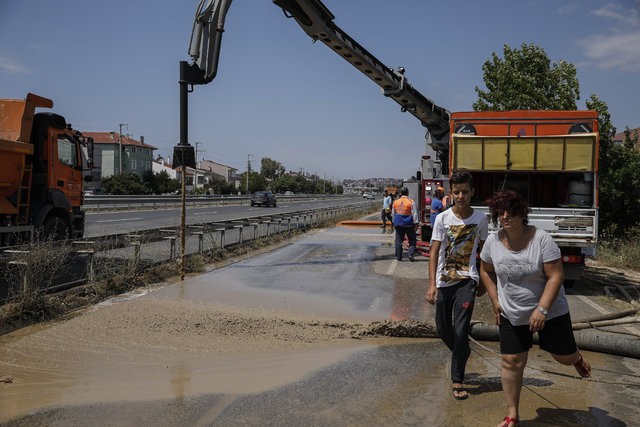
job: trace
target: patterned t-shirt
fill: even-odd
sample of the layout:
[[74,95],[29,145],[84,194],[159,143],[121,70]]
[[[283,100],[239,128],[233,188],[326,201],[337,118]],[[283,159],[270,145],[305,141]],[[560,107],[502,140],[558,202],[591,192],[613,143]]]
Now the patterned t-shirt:
[[436,276],[436,286],[440,288],[454,285],[459,282],[470,278],[479,283],[479,276],[476,257],[479,242],[487,239],[488,231],[488,220],[486,214],[474,210],[468,218],[462,219],[456,216],[452,209],[448,209],[437,216],[433,227],[432,240],[441,241]]
[[[518,251],[512,251],[506,248],[500,240],[497,232],[490,235],[483,247],[480,257],[484,262],[492,264],[496,273],[498,296],[503,315],[514,325],[527,325],[532,312],[538,305],[547,281],[542,264],[561,258],[561,252],[557,245],[546,231],[536,228],[534,236],[525,249]],[[550,319],[568,313],[569,309],[563,287],[562,286],[555,301],[549,309],[546,318]]]

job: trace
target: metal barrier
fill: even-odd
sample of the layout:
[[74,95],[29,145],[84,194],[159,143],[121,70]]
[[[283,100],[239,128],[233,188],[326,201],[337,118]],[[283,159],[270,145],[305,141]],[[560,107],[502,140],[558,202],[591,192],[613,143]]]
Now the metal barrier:
[[[109,235],[74,241],[71,251],[75,268],[69,269],[67,265],[64,269],[82,272],[80,278],[77,272],[73,277],[64,272],[55,272],[64,276],[57,280],[53,280],[45,285],[33,283],[29,275],[29,251],[38,251],[38,244],[32,244],[27,248],[22,247],[5,250],[2,255],[4,268],[12,268],[19,273],[0,278],[0,302],[12,297],[17,297],[34,288],[41,291],[54,292],[67,289],[81,284],[92,283],[96,278],[104,276],[105,271],[101,271],[101,266],[108,265],[109,268],[131,268],[138,265],[159,265],[178,260],[176,243],[180,232],[179,227],[165,228],[141,231],[134,233]],[[262,239],[267,239],[280,234],[321,226],[330,222],[336,223],[341,219],[370,213],[378,209],[377,202],[369,200],[355,202],[348,205],[242,219],[191,225],[186,228],[185,245],[185,256],[207,253],[216,250],[223,250]]]

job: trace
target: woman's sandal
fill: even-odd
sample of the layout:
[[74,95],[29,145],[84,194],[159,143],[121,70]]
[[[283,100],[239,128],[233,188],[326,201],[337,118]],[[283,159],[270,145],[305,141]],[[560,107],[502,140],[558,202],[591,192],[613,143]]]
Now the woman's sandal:
[[463,400],[468,399],[469,395],[467,391],[464,387],[458,386],[459,387],[454,386],[453,389],[453,397],[457,400]]
[[580,353],[580,357],[578,361],[573,364],[574,367],[578,373],[582,378],[587,378],[591,376],[591,365],[583,358],[581,354]]
[[513,422],[513,427],[518,427],[519,425],[519,421],[518,419],[514,417],[506,416],[503,421],[501,425],[500,423],[500,427],[509,427]]

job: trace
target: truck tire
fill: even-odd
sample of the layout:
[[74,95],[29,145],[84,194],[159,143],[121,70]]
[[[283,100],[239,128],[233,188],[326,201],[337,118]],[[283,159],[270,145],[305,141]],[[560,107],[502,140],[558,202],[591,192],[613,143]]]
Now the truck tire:
[[43,226],[43,239],[48,240],[65,240],[69,235],[69,227],[64,220],[57,216],[52,216],[54,217],[47,218]]

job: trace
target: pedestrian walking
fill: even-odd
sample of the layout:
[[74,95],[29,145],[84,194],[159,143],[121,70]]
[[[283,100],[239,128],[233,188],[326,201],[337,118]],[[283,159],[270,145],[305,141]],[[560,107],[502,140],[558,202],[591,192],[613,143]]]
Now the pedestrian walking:
[[382,223],[381,228],[386,231],[386,223],[388,219],[391,228],[393,224],[391,213],[392,203],[393,201],[391,196],[386,189],[383,193],[383,205],[381,213],[381,217]]
[[488,201],[493,225],[501,225],[500,232],[490,235],[481,252],[481,279],[492,304],[496,322],[499,327],[502,386],[508,414],[498,426],[513,427],[519,425],[519,407],[524,369],[527,363],[528,352],[532,345],[534,332],[538,334],[540,348],[550,353],[555,360],[564,365],[573,365],[581,377],[590,377],[591,366],[581,355],[576,345],[567,301],[562,283],[564,278],[560,249],[547,232],[528,224],[529,207],[523,196],[514,191],[499,191]]
[[437,215],[430,244],[429,283],[426,295],[427,302],[436,306],[435,320],[437,332],[445,344],[451,351],[451,365],[450,372],[454,399],[461,400],[468,398],[468,393],[464,387],[464,380],[466,364],[470,355],[469,334],[476,294],[480,295],[484,294],[484,288],[479,287],[479,275],[476,258],[477,254],[488,234],[488,223],[487,216],[471,207],[470,202],[474,194],[473,179],[468,171],[460,171],[453,174],[450,181],[455,203],[453,207]]

